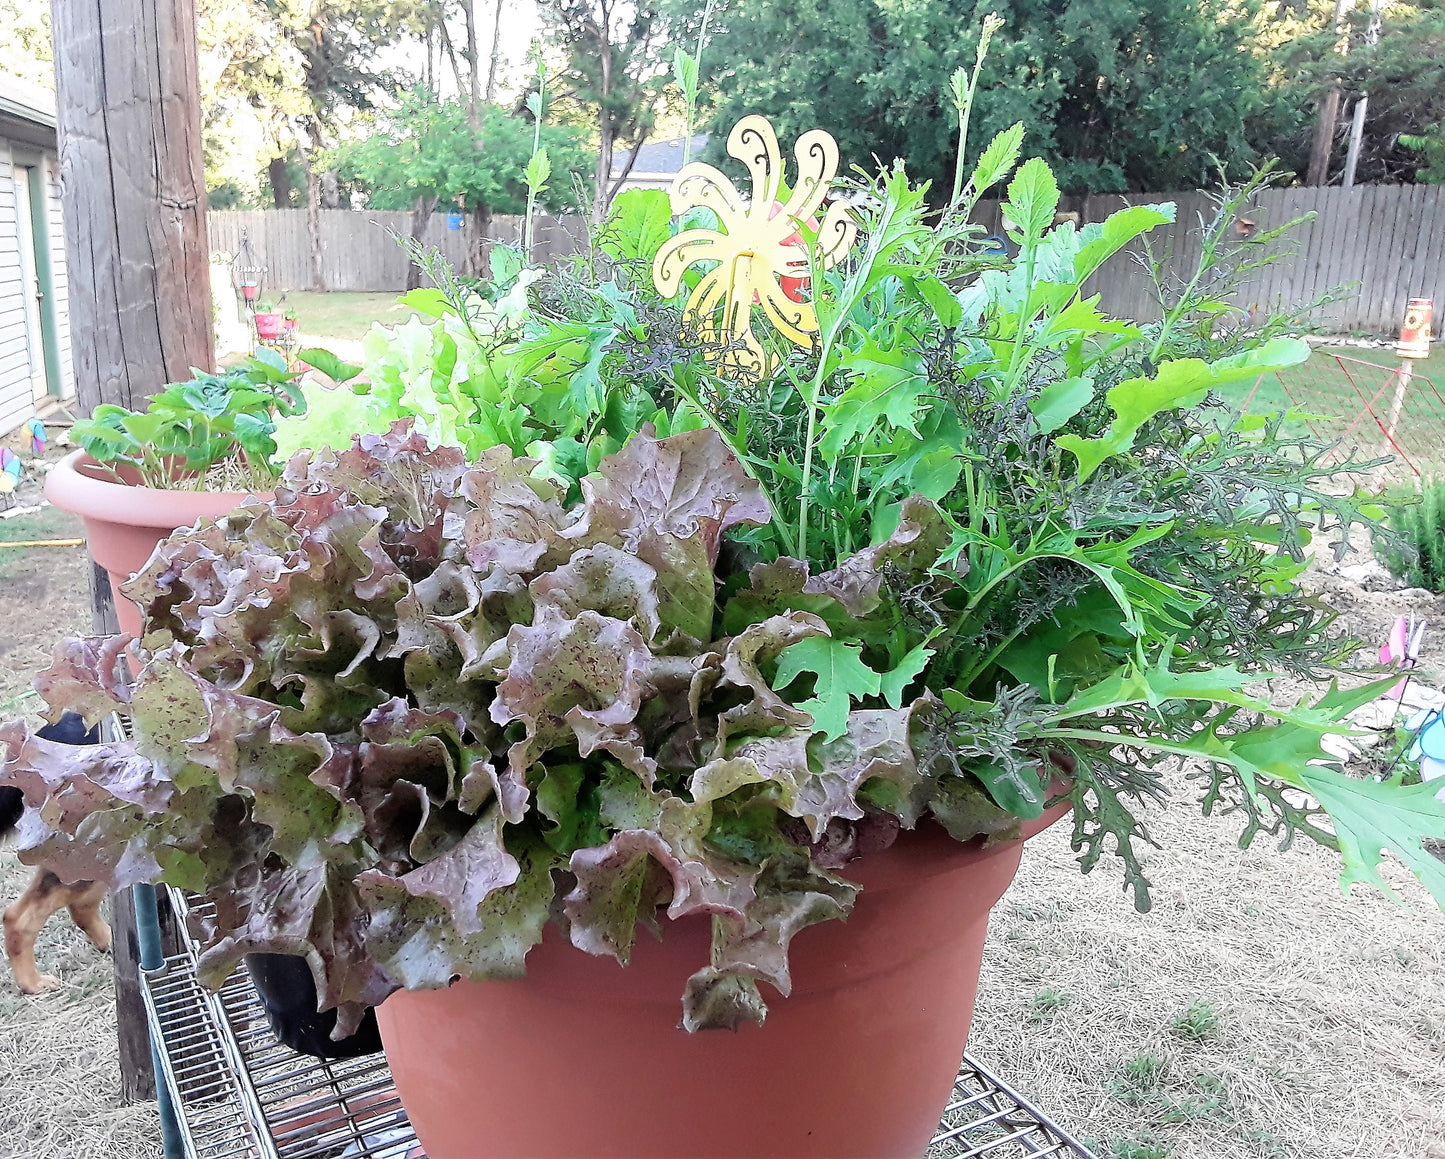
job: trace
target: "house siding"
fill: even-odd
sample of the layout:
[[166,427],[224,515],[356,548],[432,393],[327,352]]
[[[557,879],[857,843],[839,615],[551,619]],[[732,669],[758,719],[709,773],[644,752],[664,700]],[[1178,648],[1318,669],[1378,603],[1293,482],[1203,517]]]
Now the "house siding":
[[[36,335],[33,350],[27,330],[25,295],[28,291],[22,269],[15,181],[24,178],[24,170],[16,168],[12,143],[0,137],[0,435],[8,433],[34,415],[34,381],[45,374],[40,336]],[[45,152],[39,161],[46,197],[33,208],[46,213],[54,299],[62,398],[72,397],[75,389],[71,352],[67,284],[57,158],[53,152]]]
[[0,434],[7,433],[32,415],[33,405],[24,304],[24,288],[17,237],[17,217],[12,150],[8,141],[0,139]]

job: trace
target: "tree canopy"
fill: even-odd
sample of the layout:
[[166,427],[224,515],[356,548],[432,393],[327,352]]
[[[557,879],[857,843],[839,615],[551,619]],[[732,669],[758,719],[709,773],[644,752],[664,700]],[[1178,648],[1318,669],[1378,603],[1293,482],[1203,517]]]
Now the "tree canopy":
[[1183,6],[1175,0],[995,0],[893,4],[872,0],[740,0],[722,13],[704,63],[716,95],[711,126],[715,141],[745,111],[767,111],[785,138],[817,124],[833,133],[848,158],[903,156],[913,174],[942,183],[954,169],[954,116],[943,81],[958,67],[971,67],[982,19],[992,10],[1002,17],[974,106],[975,150],[1006,125],[1025,122],[1027,149],[1046,158],[1067,190],[1101,192],[1186,188],[1210,180],[1213,155],[1238,167],[1259,156],[1250,134],[1251,121],[1267,111],[1266,63],[1252,51],[1253,15],[1233,0],[1204,0]]
[[[477,132],[469,122],[467,100],[458,98],[441,101],[419,87],[405,94],[398,109],[377,115],[362,138],[338,148],[331,157],[341,177],[368,191],[368,204],[379,209],[412,209],[420,202],[494,214],[521,214],[526,208],[527,191],[522,174],[533,150],[533,127],[526,120],[495,104],[481,106],[482,149],[476,146]],[[590,161],[578,128],[543,123],[541,139],[556,174],[584,171]],[[543,197],[544,206],[557,209],[567,204],[571,191],[566,179],[561,179]]]

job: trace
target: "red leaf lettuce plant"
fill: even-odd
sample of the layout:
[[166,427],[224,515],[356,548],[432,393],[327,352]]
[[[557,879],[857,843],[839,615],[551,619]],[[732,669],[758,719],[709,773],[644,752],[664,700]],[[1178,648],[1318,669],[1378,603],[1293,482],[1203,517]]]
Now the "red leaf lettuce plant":
[[[458,449],[431,447],[401,422],[386,436],[360,436],[349,451],[290,463],[270,505],[252,501],[223,521],[172,535],[125,589],[147,612],[144,639],[88,638],[65,643],[36,683],[52,707],[126,719],[134,739],[78,749],[36,738],[19,722],[3,726],[4,774],[40,812],[21,849],[69,878],[105,879],[116,886],[162,878],[217,903],[201,973],[217,985],[245,952],[301,953],[311,963],[323,1007],[341,1007],[340,1034],[395,988],[444,987],[454,978],[515,977],[552,913],[580,949],[627,961],[638,923],[705,913],[717,918],[712,960],[687,981],[683,1022],[689,1029],[763,1018],[759,980],[788,993],[787,942],[802,927],[849,913],[857,888],[834,872],[863,844],[878,846],[931,810],[960,839],[1009,829],[1015,821],[962,776],[929,776],[915,738],[942,706],[930,693],[846,712],[834,723],[778,696],[769,679],[785,651],[831,638],[825,617],[807,610],[752,616],[732,635],[715,630],[714,570],[724,531],[770,519],[757,485],[711,430],[658,439],[645,430],[582,481],[582,502],[564,507],[563,489],[502,448],[469,467]],[[809,583],[813,602],[843,622],[873,600],[884,567],[924,582],[948,540],[937,511],[919,503],[885,543]],[[738,606],[762,605],[801,580],[798,567],[766,566],[734,597]]]

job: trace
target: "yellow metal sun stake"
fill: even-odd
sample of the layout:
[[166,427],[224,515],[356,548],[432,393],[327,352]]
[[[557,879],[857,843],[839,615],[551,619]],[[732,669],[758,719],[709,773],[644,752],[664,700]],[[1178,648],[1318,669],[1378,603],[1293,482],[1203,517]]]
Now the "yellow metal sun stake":
[[720,367],[761,375],[768,369],[768,357],[753,330],[753,310],[757,306],[782,335],[799,347],[809,348],[818,329],[815,310],[802,296],[809,277],[809,260],[800,225],[818,233],[816,260],[820,270],[832,267],[856,241],[857,228],[843,202],[829,204],[819,226],[817,216],[838,166],[838,145],[826,131],[815,129],[801,135],[795,145],[797,178],[786,204],[777,201],[784,177],[777,137],[767,118],[752,114],[736,123],[728,138],[727,152],[748,167],[752,181],[751,197],[745,199],[730,180],[713,166],[694,162],[680,171],[672,189],[672,208],[678,214],[699,206],[710,210],[718,217],[719,229],[688,228],[665,243],[654,258],[653,275],[658,292],[669,298],[679,293],[686,270],[697,262],[716,262],[692,290],[684,308],[684,319],[697,326],[705,342],[721,351]]

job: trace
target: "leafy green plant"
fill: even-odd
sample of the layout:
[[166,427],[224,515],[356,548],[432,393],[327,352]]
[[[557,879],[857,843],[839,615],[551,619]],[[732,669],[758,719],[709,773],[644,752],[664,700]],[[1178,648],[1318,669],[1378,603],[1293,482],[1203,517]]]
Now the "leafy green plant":
[[1220,1016],[1217,1006],[1207,999],[1193,999],[1188,1006],[1171,1020],[1170,1029],[1178,1036],[1196,1042],[1203,1042],[1212,1036],[1219,1026]]
[[1174,1149],[1148,1131],[1133,1137],[1112,1137],[1108,1143],[1112,1159],[1170,1159]]
[[[245,489],[268,489],[275,478],[273,460],[278,450],[274,437],[277,419],[305,413],[306,401],[296,375],[277,353],[261,347],[255,356],[219,375],[197,371],[191,380],[170,385],[149,400],[146,410],[137,412],[112,404],[100,404],[89,419],[76,422],[71,435],[95,461],[110,466],[119,480],[163,488],[205,488],[210,474],[218,469],[228,473]],[[135,474],[131,479],[123,477],[126,468]]]
[[1389,512],[1389,521],[1399,538],[1380,542],[1376,551],[1380,562],[1394,574],[1413,586],[1439,593],[1445,591],[1445,479],[1425,478],[1413,493],[1387,495],[1383,501]]
[[1051,987],[1045,987],[1034,994],[1030,1002],[1029,1021],[1037,1023],[1045,1022],[1055,1014],[1073,1004],[1073,996],[1067,993]]

